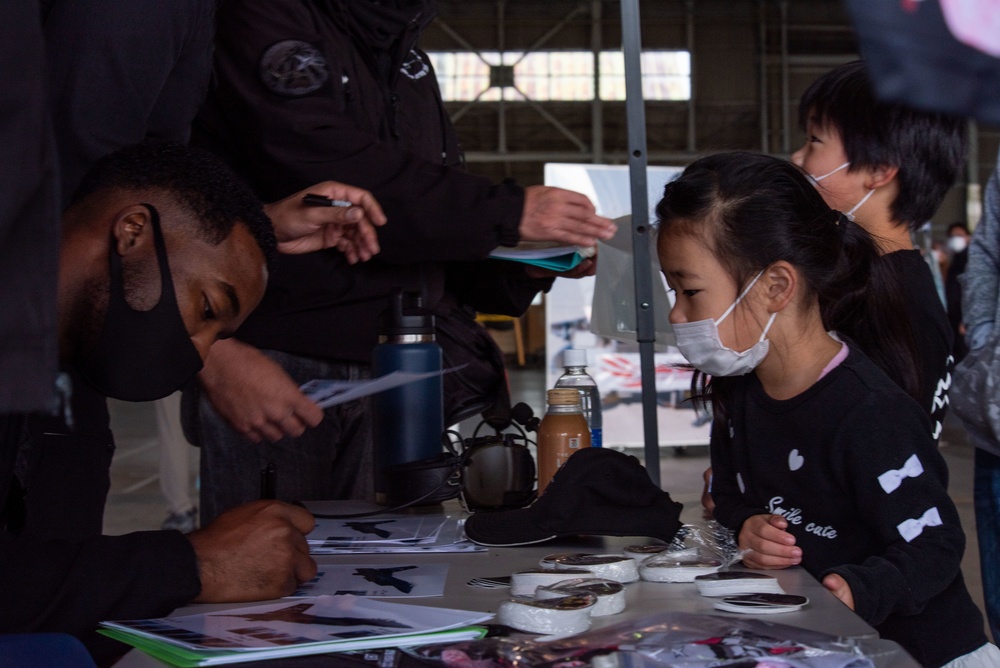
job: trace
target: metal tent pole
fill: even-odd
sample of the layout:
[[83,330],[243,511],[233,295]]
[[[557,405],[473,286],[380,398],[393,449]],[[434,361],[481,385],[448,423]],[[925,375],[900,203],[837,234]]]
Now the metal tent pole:
[[642,391],[645,466],[651,479],[656,485],[660,485],[659,453],[654,358],[655,333],[652,292],[652,268],[648,260],[650,232],[648,211],[646,135],[640,61],[641,42],[638,0],[621,0],[623,54],[624,53],[632,219],[632,231],[637,322],[637,339],[639,344]]

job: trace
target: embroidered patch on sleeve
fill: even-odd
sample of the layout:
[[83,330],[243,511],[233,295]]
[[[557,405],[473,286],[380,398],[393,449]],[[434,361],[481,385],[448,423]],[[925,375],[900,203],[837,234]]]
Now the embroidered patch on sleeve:
[[329,78],[329,71],[326,59],[319,50],[307,42],[299,40],[283,40],[269,47],[262,56],[260,64],[260,74],[263,84],[271,91],[280,95],[296,97],[311,94],[323,86]]

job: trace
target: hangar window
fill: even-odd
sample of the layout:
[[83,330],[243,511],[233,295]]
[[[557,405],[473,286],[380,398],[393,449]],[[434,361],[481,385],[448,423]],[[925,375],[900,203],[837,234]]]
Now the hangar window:
[[[485,52],[451,51],[429,53],[437,75],[444,101],[514,101],[528,99],[536,101],[588,101],[595,98],[595,64],[600,64],[599,90],[596,96],[603,100],[625,100],[624,60],[621,51],[602,51],[598,59],[589,51]],[[684,101],[690,99],[690,54],[686,51],[648,51],[641,54],[641,60],[644,98],[648,100]]]

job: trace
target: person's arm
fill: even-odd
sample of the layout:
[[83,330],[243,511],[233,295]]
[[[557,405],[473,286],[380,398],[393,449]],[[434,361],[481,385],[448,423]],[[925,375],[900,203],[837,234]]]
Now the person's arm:
[[215,342],[198,378],[213,407],[236,431],[255,442],[264,440],[277,441],[287,435],[294,437],[300,436],[306,428],[318,425],[323,418],[323,411],[300,390],[298,385],[283,368],[253,346],[232,338]]
[[469,263],[451,263],[448,268],[446,289],[462,303],[470,306],[478,312],[517,317],[523,315],[538,292],[549,290],[553,282],[551,278],[532,278],[527,270],[527,266],[521,263],[502,260],[489,260]]
[[33,540],[0,531],[0,584],[4,592],[4,605],[0,607],[0,632],[63,632],[89,639],[100,621],[161,617],[190,602],[235,602],[267,600],[290,594],[298,584],[315,577],[316,565],[310,556],[304,536],[315,525],[312,516],[305,509],[276,501],[259,501],[227,511],[207,526],[186,536],[176,531],[148,531],[116,536],[96,536],[79,543]]
[[[198,121],[199,140],[226,153],[239,153],[231,159],[253,165],[253,184],[264,198],[278,198],[322,180],[344,181],[373,192],[391,223],[379,231],[382,262],[403,264],[484,259],[496,246],[516,244],[522,238],[568,240],[566,228],[591,229],[592,233],[576,240],[594,242],[596,232],[611,234],[610,221],[593,215],[593,206],[580,194],[539,185],[527,190],[510,183],[497,184],[459,168],[419,157],[361,127],[351,116],[360,104],[381,104],[373,100],[360,100],[361,93],[349,81],[354,62],[363,62],[362,54],[349,54],[349,44],[329,44],[328,34],[315,24],[321,20],[308,4],[278,0],[267,3],[235,1],[220,6],[216,53],[218,84]],[[283,95],[270,90],[260,76],[261,60],[267,48],[289,39],[324,50],[326,79],[317,90],[301,95]],[[428,108],[436,118],[442,111],[428,87]],[[349,57],[352,63],[336,62]]]
[[56,1],[44,19],[50,95],[61,165],[64,201],[68,199],[84,174],[97,159],[119,148],[154,138],[187,143],[193,118],[204,99],[210,78],[215,0],[136,1],[100,0],[85,3]]
[[[947,491],[947,468],[928,433],[926,417],[916,404],[896,405],[875,401],[859,405],[850,420],[855,426],[836,441],[842,446],[841,459],[834,465],[856,494],[855,506],[864,514],[856,519],[883,549],[858,564],[846,564],[829,569],[818,577],[832,590],[840,582],[827,580],[831,574],[841,577],[849,589],[833,592],[846,602],[849,595],[855,611],[870,624],[878,625],[891,614],[911,615],[922,611],[928,601],[948,587],[959,572],[966,539],[958,515]],[[892,420],[884,419],[887,414],[895,414]]]
[[752,516],[767,513],[767,509],[748,504],[737,480],[737,471],[732,441],[728,433],[728,420],[717,416],[712,423],[709,448],[712,473],[712,497],[715,503],[713,514],[715,519],[722,525],[738,533],[746,520]]
[[29,537],[18,537],[5,531],[0,533],[0,585],[4,592],[4,605],[0,606],[0,632],[25,632],[48,631],[70,633],[87,639],[100,621],[164,616],[177,607],[187,604],[198,595],[200,588],[196,556],[188,540],[177,531],[138,532],[120,536],[97,536],[80,543],[34,540]]
[[746,553],[742,560],[750,568],[783,568],[801,563],[801,548],[796,547],[794,536],[786,531],[788,525],[785,518],[768,513],[768,509],[749,503],[740,487],[735,460],[734,444],[729,434],[728,420],[718,416],[712,423],[710,446],[712,485],[711,496],[715,504],[713,511],[714,518],[723,526],[732,530],[736,535],[739,548]]
[[971,348],[975,349],[984,345],[996,319],[996,311],[1000,286],[1000,183],[997,169],[989,179],[984,197],[983,216],[975,229],[969,246],[967,267],[960,279],[962,286],[962,316],[966,329],[966,337]]

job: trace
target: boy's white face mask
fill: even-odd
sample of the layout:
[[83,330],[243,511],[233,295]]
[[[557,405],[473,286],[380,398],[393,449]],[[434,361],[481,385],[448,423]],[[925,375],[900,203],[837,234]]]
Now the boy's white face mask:
[[807,174],[807,177],[812,181],[814,185],[834,174],[846,168],[850,165],[850,162],[848,161],[839,166],[827,173],[819,176],[815,176],[811,174]]
[[[855,213],[874,193],[876,189],[870,189],[864,197],[848,211],[843,213],[851,222],[855,222]],[[848,167],[851,163],[848,161],[829,172],[819,176],[815,176],[811,174],[806,175],[812,182],[814,186],[818,185],[820,181]]]
[[677,347],[690,364],[700,371],[713,376],[736,376],[748,373],[758,366],[768,354],[769,344],[766,336],[776,317],[777,312],[772,314],[758,341],[746,351],[738,352],[723,345],[717,326],[726,319],[763,274],[763,269],[750,283],[718,320],[708,319],[687,323],[677,323],[672,325],[676,340]]

